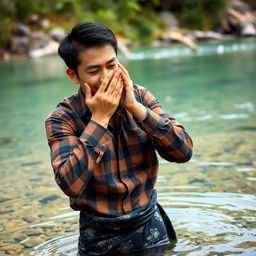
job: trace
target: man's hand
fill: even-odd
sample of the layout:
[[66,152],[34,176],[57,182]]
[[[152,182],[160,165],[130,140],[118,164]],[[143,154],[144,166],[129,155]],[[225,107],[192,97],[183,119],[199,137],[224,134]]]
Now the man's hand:
[[133,83],[131,79],[130,78],[129,74],[123,66],[119,63],[118,65],[122,72],[121,73],[122,78],[124,86],[123,95],[122,93],[121,102],[122,106],[129,110],[135,107],[137,103],[134,93],[133,88]]
[[119,63],[119,67],[121,70],[121,74],[124,86],[124,89],[122,94],[121,101],[122,106],[128,110],[132,115],[140,121],[142,121],[145,119],[147,112],[147,110],[141,103],[137,102],[136,98],[135,97],[133,87],[133,83],[131,79],[130,78],[129,74],[123,66]]
[[121,97],[123,89],[122,79],[120,75],[120,71],[119,69],[115,71],[114,76],[112,71],[106,75],[101,84],[97,92],[92,97],[91,90],[89,85],[85,83],[84,85],[86,98],[85,102],[89,108],[92,114],[91,120],[93,120],[106,128],[108,124],[110,119],[114,113],[119,104]]

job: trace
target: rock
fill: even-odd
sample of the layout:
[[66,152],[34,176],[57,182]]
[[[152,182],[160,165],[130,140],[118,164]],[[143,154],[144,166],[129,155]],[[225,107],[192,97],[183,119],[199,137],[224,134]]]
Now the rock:
[[28,230],[30,231],[26,232],[26,235],[31,236],[38,236],[43,234],[45,232],[41,229],[36,229],[32,230]]
[[45,232],[41,229],[28,229],[30,230],[26,230],[24,233],[29,236],[37,236],[42,234]]
[[27,248],[31,248],[44,242],[45,241],[41,238],[37,237],[32,237],[34,238],[30,238],[28,239],[23,241],[22,244]]
[[2,208],[4,209],[0,209],[0,214],[3,214],[12,212],[15,210],[12,208]]
[[21,166],[32,166],[37,165],[42,163],[42,161],[32,161],[34,162],[29,162],[21,163]]
[[16,23],[15,25],[14,23],[13,31],[13,35],[19,37],[29,37],[31,33],[30,28],[24,24],[20,23]]
[[0,145],[3,146],[4,146],[13,142],[12,138],[8,137],[0,137]]
[[58,41],[56,42],[61,42],[61,41],[66,35],[65,31],[63,29],[59,28],[56,28],[52,29],[49,33],[49,35],[52,39]]
[[250,5],[244,2],[245,1],[237,0],[233,0],[229,2],[229,7],[239,12],[240,13],[244,14],[245,13],[251,11],[251,9]]
[[192,34],[192,36],[196,38],[198,40],[208,40],[212,39],[223,40],[228,40],[233,39],[233,37],[229,35],[225,35],[212,31],[203,31],[195,30],[197,31],[192,31],[188,33],[189,35]]
[[10,254],[12,255],[16,253],[20,253],[22,252],[24,247],[22,245],[18,244],[19,245],[4,243],[3,242],[0,246],[0,250],[3,251],[5,251],[5,253]]
[[7,201],[12,200],[12,198],[5,197],[1,197],[0,195],[0,203]]
[[160,13],[160,17],[164,22],[168,30],[168,28],[177,28],[179,27],[179,23],[177,19],[173,13],[166,11],[164,11]]
[[50,40],[49,36],[42,32],[36,31],[31,34],[30,43],[30,48],[31,50],[36,49],[43,48],[47,46],[49,44]]
[[188,182],[188,184],[199,183],[204,183],[207,181],[204,179],[198,179],[196,178]]
[[18,234],[18,235],[14,237],[14,241],[15,240],[19,242],[23,241],[23,240],[27,239],[27,236],[24,234]]
[[0,50],[0,59],[5,62],[6,62],[10,61],[11,58],[10,53],[4,50]]
[[41,20],[40,22],[40,26],[45,29],[45,28],[49,28],[51,23],[50,24],[50,20],[45,18],[46,19]]
[[43,204],[47,204],[49,202],[57,199],[60,198],[58,195],[52,195],[48,196],[38,201]]
[[240,30],[240,34],[243,36],[256,36],[256,29],[254,25],[253,25],[251,20],[250,19],[247,19],[243,20],[240,24],[241,29]]
[[30,51],[29,55],[31,56],[29,57],[36,58],[46,56],[53,55],[57,55],[57,54],[58,49],[59,45],[60,44],[55,41],[50,41],[48,45],[43,48],[39,49],[35,49],[31,51]]
[[55,225],[54,227],[55,224],[49,223],[44,223],[46,224],[42,224],[39,226],[45,230],[46,229],[54,229]]
[[254,25],[256,18],[253,13],[251,13],[247,8],[246,12],[245,10],[237,10],[237,7],[235,10],[235,7],[229,7],[227,10],[229,14],[230,15],[229,20],[230,23],[238,33],[243,36],[256,36],[256,29]]
[[35,222],[37,219],[37,217],[33,216],[26,216],[22,218],[24,219],[22,220],[24,220],[29,223]]
[[30,38],[27,36],[14,36],[11,38],[10,49],[11,53],[18,54],[27,54],[29,53],[30,45]]
[[35,14],[34,14],[30,16],[26,21],[27,24],[34,25],[38,24],[39,20],[39,15]]

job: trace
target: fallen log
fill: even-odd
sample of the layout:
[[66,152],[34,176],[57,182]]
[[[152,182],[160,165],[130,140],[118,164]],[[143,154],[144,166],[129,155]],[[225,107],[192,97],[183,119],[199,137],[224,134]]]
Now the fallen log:
[[198,49],[198,45],[190,38],[189,37],[184,35],[180,32],[173,31],[169,31],[165,33],[164,33],[163,37],[164,39],[168,39],[178,41],[184,44],[190,48],[194,51],[196,51]]

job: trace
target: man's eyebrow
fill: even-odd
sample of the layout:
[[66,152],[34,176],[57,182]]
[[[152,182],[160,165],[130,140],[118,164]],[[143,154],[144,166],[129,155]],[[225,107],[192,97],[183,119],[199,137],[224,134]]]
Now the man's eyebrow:
[[[98,64],[94,65],[90,65],[86,67],[86,71],[87,70],[98,68],[102,65],[96,65]],[[112,62],[118,58],[115,57],[113,57],[105,63],[104,62],[104,66],[106,64],[108,64]]]

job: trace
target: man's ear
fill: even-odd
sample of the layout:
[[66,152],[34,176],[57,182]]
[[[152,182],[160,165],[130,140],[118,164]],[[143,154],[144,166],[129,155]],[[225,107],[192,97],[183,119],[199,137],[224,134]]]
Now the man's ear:
[[73,81],[75,84],[79,84],[79,80],[75,72],[76,71],[71,70],[73,69],[67,68],[66,73]]

